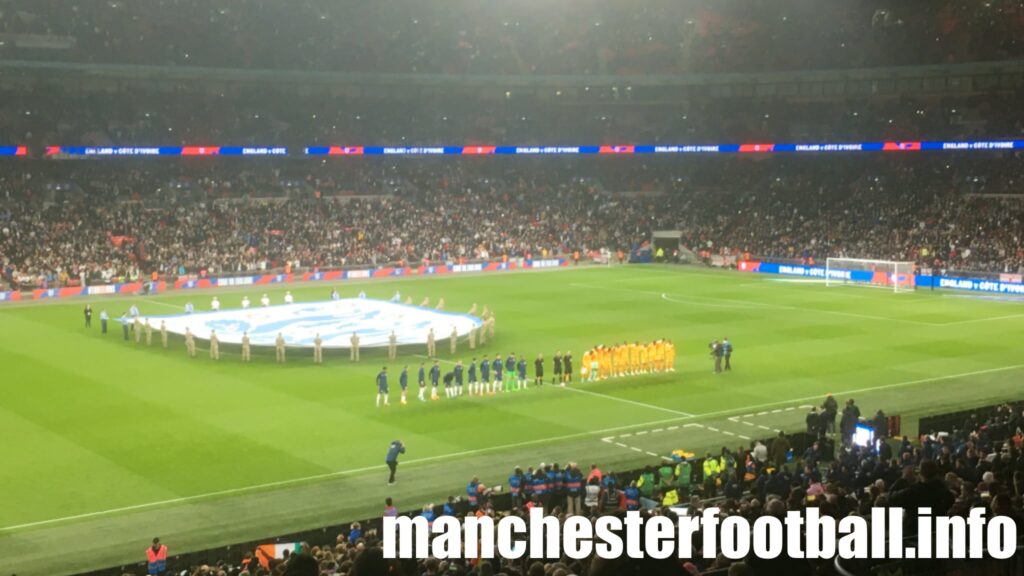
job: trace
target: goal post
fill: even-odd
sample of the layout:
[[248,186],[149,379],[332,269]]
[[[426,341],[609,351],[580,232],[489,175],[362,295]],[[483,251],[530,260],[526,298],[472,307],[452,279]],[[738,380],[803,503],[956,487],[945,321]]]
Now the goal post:
[[915,266],[914,262],[865,259],[841,258],[828,257],[826,261],[825,280],[827,286],[849,285],[882,288],[892,290],[897,293],[914,291],[916,286],[914,273]]

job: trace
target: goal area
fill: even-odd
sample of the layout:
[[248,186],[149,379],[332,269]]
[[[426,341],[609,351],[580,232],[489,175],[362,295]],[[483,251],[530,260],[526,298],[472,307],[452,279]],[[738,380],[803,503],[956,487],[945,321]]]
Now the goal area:
[[858,286],[882,288],[891,290],[895,292],[910,292],[915,290],[914,262],[865,259],[839,258],[828,257],[826,261],[826,286]]

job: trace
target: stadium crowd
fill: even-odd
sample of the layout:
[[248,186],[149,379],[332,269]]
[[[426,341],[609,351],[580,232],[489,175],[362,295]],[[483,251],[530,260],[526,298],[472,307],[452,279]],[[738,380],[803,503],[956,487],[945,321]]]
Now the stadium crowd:
[[171,163],[145,170],[140,164],[77,163],[66,172],[48,176],[51,163],[40,161],[8,173],[0,186],[0,258],[3,283],[19,287],[58,287],[81,281],[91,284],[161,275],[165,278],[251,272],[282,268],[300,269],[466,260],[530,257],[642,250],[654,230],[681,230],[683,246],[699,254],[823,261],[826,256],[910,260],[932,268],[1015,273],[1024,266],[1022,175],[1020,163],[998,155],[961,156],[777,158],[765,163],[740,158],[652,159],[638,166],[633,159],[583,160],[489,160],[485,163],[405,160],[397,166],[371,161],[359,164],[288,162],[277,165],[216,164],[194,169]]
[[[525,517],[534,506],[564,521],[568,514],[582,514],[590,518],[636,510],[645,515],[671,515],[670,507],[686,507],[690,515],[700,515],[705,508],[719,507],[719,518],[737,515],[752,521],[766,514],[782,518],[787,512],[817,508],[821,515],[837,519],[850,515],[863,516],[870,525],[872,507],[913,509],[930,506],[934,513],[965,517],[973,506],[985,509],[987,517],[1005,516],[1024,527],[1024,405],[1003,405],[970,415],[963,424],[942,433],[931,432],[916,439],[889,436],[888,421],[880,411],[870,420],[882,441],[875,449],[850,444],[849,425],[863,420],[854,400],[848,398],[841,411],[836,400],[829,395],[812,414],[821,421],[806,438],[808,445],[800,452],[783,433],[767,441],[706,454],[703,458],[681,455],[638,471],[617,474],[593,464],[583,469],[575,463],[541,463],[535,468],[514,468],[503,489],[489,488],[476,477],[469,480],[462,497],[450,496],[443,505],[429,504],[408,514],[425,516],[430,522],[440,516],[488,515],[496,519],[511,514]],[[472,576],[499,574],[530,576],[585,574],[678,574],[682,575],[811,574],[832,573],[832,559],[806,560],[783,556],[768,560],[751,557],[734,563],[720,554],[715,558],[608,561],[593,559],[448,561],[433,559],[398,561],[383,559],[379,520],[353,524],[332,542],[309,546],[283,559],[247,555],[242,559],[191,568],[190,575],[334,574],[356,576],[363,574],[454,574]],[[916,520],[908,513],[904,535],[916,535]],[[394,503],[388,498],[384,516],[400,515]],[[697,533],[692,540],[693,550],[702,550],[703,542]],[[974,569],[986,574],[984,561]]]
[[205,89],[183,83],[170,90],[125,86],[113,92],[96,92],[42,84],[36,91],[0,90],[0,143],[32,146],[42,152],[47,146],[172,146],[215,145],[290,146],[298,153],[306,146],[324,145],[367,146],[668,144],[710,144],[752,142],[846,142],[892,140],[990,139],[1019,137],[1024,131],[1024,113],[1018,104],[1024,97],[1024,88],[989,90],[984,95],[912,96],[881,98],[865,95],[809,99],[800,97],[725,98],[681,96],[672,87],[628,85],[556,90],[549,94],[511,88],[506,93],[487,96],[475,92],[378,89],[365,95],[297,94],[290,85],[240,89]]
[[537,74],[664,73],[804,69],[941,63],[1013,58],[1023,54],[1024,10],[1016,0],[993,0],[985,3],[893,1],[824,4],[805,0],[676,2],[661,0],[639,7],[608,2],[536,5],[526,2],[481,5],[463,0],[439,4],[405,1],[383,7],[364,3],[305,0],[283,4],[262,0],[204,2],[195,0],[161,0],[144,6],[112,0],[14,0],[6,2],[0,20],[0,58],[189,66],[333,70],[351,72],[481,74]]

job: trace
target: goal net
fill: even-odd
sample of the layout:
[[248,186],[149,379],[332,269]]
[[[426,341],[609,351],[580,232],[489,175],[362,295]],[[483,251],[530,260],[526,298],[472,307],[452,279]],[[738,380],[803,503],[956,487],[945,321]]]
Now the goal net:
[[897,292],[907,292],[915,290],[914,263],[909,262],[863,259],[838,258],[829,257],[826,262],[826,286],[846,285],[876,287],[888,289]]

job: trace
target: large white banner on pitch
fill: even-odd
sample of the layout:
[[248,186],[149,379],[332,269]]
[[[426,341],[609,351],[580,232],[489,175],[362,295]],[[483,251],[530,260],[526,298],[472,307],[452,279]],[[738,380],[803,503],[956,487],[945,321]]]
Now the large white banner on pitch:
[[288,346],[312,347],[315,336],[319,334],[326,348],[349,348],[352,334],[357,332],[361,347],[387,346],[390,334],[394,330],[399,344],[425,343],[432,327],[437,341],[449,338],[454,326],[460,336],[466,336],[471,329],[482,324],[480,319],[469,315],[446,312],[404,304],[363,298],[354,298],[332,301],[290,304],[244,309],[237,309],[165,316],[148,316],[155,330],[163,320],[169,333],[182,334],[189,328],[196,338],[207,339],[214,329],[221,343],[240,345],[243,333],[248,333],[252,346],[273,346],[279,332],[283,335]]

